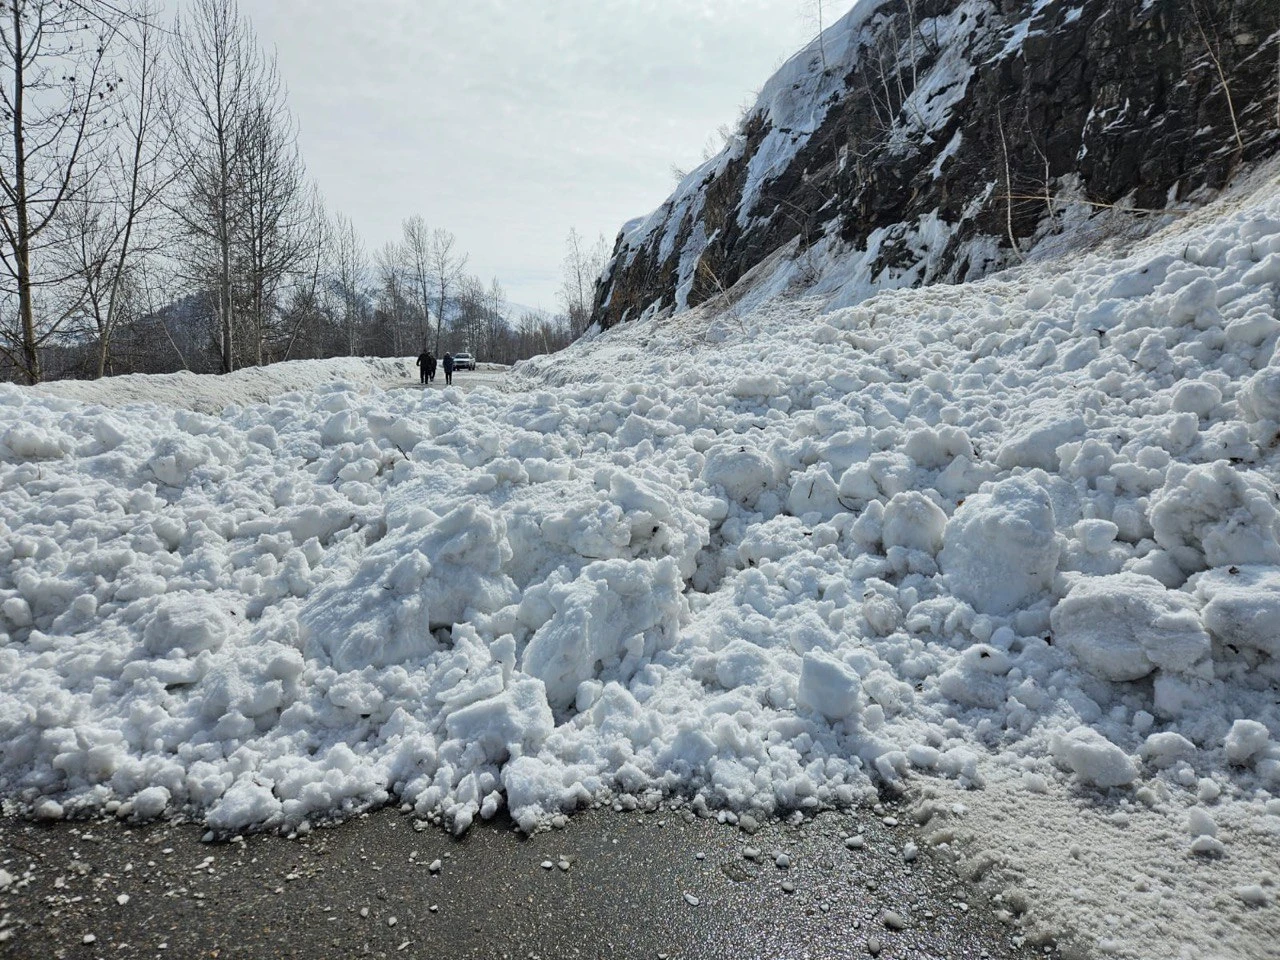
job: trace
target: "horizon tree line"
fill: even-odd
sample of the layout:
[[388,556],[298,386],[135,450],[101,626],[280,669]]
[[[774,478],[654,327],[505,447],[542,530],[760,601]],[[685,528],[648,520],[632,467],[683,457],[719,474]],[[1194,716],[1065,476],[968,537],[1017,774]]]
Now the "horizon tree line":
[[0,379],[34,384],[46,379],[179,370],[223,373],[282,360],[469,349],[483,359],[506,363],[562,348],[585,331],[607,251],[602,236],[594,245],[570,231],[558,314],[531,310],[515,319],[498,279],[486,283],[467,272],[468,257],[452,233],[414,214],[403,221],[400,240],[386,243],[371,257],[351,218],[330,210],[308,174],[275,55],[265,52],[235,0],[188,0],[172,22],[163,22],[156,0],[0,0],[0,332]]

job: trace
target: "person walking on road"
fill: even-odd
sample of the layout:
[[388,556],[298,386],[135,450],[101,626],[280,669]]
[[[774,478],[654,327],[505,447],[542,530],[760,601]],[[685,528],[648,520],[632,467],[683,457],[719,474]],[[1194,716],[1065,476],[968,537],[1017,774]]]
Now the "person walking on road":
[[428,381],[431,382],[435,380],[437,368],[437,360],[433,354],[429,353],[427,354],[428,360],[427,366],[428,376]]
[[446,353],[443,359],[443,364],[446,380],[446,386],[451,385],[454,368],[454,360],[451,353]]
[[420,382],[423,386],[429,383],[430,369],[433,363],[430,353],[425,350],[417,357],[417,363],[420,373]]

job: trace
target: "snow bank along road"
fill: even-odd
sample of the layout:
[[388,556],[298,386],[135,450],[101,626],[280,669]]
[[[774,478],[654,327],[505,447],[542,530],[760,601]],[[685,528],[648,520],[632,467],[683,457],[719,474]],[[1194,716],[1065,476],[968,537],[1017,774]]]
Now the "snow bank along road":
[[333,381],[213,415],[157,405],[114,408],[12,387],[0,389],[0,789],[10,805],[51,819],[100,809],[142,819],[180,810],[201,816],[212,833],[286,827],[396,799],[459,830],[504,808],[526,829],[612,792],[640,800],[664,792],[755,817],[860,802],[880,789],[904,791],[924,832],[1036,933],[1125,956],[1264,956],[1273,949],[1280,890],[1280,357],[1280,203],[1274,172],[1122,256],[1085,255],[962,286],[887,293],[856,307],[823,314],[816,303],[772,302],[747,315],[639,322],[512,373],[524,391],[377,391]]

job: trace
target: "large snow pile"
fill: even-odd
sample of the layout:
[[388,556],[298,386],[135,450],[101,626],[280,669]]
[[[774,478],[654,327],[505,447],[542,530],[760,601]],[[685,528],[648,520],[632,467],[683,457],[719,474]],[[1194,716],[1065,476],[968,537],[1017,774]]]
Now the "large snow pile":
[[34,390],[42,394],[110,406],[145,403],[161,404],[217,414],[228,406],[267,400],[291,391],[310,390],[341,380],[354,387],[386,387],[417,382],[417,373],[412,360],[372,358],[338,358],[329,360],[307,360],[276,363],[268,366],[244,368],[226,376],[211,376],[182,371],[173,374],[151,375],[132,374],[95,381],[65,380],[42,384]]
[[887,293],[858,307],[823,313],[817,303],[775,303],[747,316],[691,315],[629,326],[521,370],[522,391],[364,391],[338,381],[213,415],[158,406],[108,408],[6,386],[0,396],[0,791],[37,815],[198,813],[217,831],[288,826],[395,798],[462,828],[505,807],[524,826],[607,795],[693,794],[695,807],[771,814],[855,802],[885,788],[907,791],[935,843],[954,850],[1034,927],[1130,956],[1259,956],[1272,947],[1280,885],[1280,422],[1280,207],[1273,170],[1252,195],[1234,197],[1119,258],[1090,255],[962,286]]

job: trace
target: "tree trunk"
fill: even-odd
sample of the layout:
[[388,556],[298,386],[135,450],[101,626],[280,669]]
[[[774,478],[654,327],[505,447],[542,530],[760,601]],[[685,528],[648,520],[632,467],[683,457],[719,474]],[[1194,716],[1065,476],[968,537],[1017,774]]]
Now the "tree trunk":
[[23,355],[25,368],[23,372],[30,384],[40,382],[41,375],[37,340],[34,319],[33,293],[30,266],[30,227],[27,201],[26,158],[24,127],[24,109],[25,83],[23,55],[22,25],[18,4],[11,5],[14,31],[15,64],[14,73],[13,136],[15,151],[15,211],[17,223],[17,234],[15,248]]

